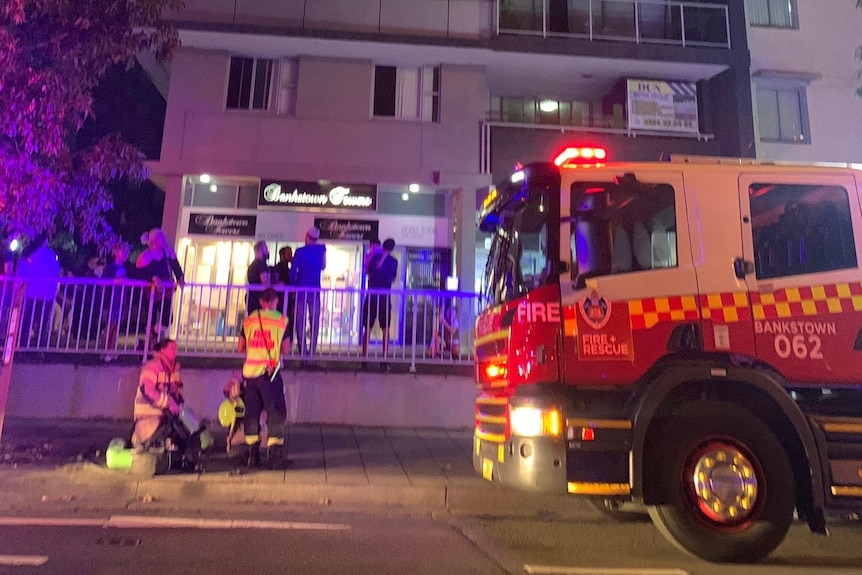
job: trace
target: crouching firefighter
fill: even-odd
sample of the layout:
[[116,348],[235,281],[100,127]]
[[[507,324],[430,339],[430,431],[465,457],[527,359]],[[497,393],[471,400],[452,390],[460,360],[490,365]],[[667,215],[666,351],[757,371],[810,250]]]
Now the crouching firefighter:
[[180,377],[176,341],[169,339],[162,339],[153,345],[154,357],[142,367],[134,405],[134,428],[132,436],[132,446],[136,448],[164,448],[171,456],[171,467],[194,469],[199,460],[200,453],[205,447],[201,439],[205,429],[190,410],[184,407],[183,385]]
[[288,353],[290,344],[287,338],[287,320],[276,308],[278,300],[277,291],[268,287],[260,296],[261,309],[254,311],[245,319],[238,343],[238,350],[246,354],[242,372],[245,384],[242,396],[245,404],[244,428],[248,468],[261,466],[261,453],[260,418],[262,410],[266,412],[268,429],[267,448],[267,460],[270,467],[279,467],[283,466],[284,426],[286,415],[286,405],[280,369],[281,365],[281,354]]

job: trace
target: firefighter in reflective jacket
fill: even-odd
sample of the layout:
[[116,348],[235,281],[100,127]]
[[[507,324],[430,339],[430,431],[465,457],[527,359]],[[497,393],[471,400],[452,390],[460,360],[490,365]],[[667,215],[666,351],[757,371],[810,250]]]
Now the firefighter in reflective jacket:
[[260,440],[260,414],[266,410],[268,427],[267,458],[271,467],[278,467],[283,463],[284,425],[286,417],[286,406],[280,370],[282,353],[288,353],[290,344],[287,335],[287,319],[275,309],[278,301],[277,291],[268,287],[260,296],[261,309],[252,313],[245,319],[237,348],[246,355],[242,373],[245,383],[243,394],[246,409],[244,429],[248,453],[247,466],[252,467],[261,466]]
[[153,345],[154,357],[142,367],[133,410],[135,423],[132,439],[133,446],[147,446],[154,443],[161,443],[170,436],[174,440],[177,433],[177,418],[183,398],[182,385],[179,373],[180,365],[176,362],[177,352],[177,343],[170,339],[162,339]]

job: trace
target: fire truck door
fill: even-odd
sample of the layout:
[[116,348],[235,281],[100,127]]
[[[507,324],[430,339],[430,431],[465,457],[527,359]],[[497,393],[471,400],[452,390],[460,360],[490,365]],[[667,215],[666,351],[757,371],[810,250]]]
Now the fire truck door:
[[[668,351],[668,343],[675,328],[680,322],[697,321],[697,280],[693,261],[682,173],[651,169],[624,175],[609,170],[578,174],[584,181],[564,181],[560,257],[568,258],[570,271],[560,278],[564,325],[564,377],[566,381],[590,384],[620,384],[633,382]],[[590,206],[599,206],[594,212]]]
[[736,260],[735,273],[749,285],[752,324],[757,357],[776,368],[789,380],[800,385],[821,385],[831,382],[862,381],[862,350],[858,349],[862,317],[858,303],[862,294],[859,277],[860,240],[856,237],[862,229],[862,217],[855,178],[846,172],[795,167],[784,171],[744,174],[739,180],[740,205],[742,217],[743,257]]

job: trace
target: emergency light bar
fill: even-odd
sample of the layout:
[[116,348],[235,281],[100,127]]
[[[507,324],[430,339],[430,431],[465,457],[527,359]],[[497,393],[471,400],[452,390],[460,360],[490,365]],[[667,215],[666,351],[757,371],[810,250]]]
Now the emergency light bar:
[[604,148],[584,147],[568,147],[561,152],[554,160],[554,164],[559,167],[573,167],[586,164],[599,163],[606,159],[607,153]]

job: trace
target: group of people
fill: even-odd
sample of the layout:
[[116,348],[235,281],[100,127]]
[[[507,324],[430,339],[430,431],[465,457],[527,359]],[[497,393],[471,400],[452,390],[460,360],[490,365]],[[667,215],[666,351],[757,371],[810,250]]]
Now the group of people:
[[[247,276],[248,284],[254,286],[265,286],[284,285],[293,288],[288,292],[276,292],[276,309],[285,311],[287,320],[286,335],[289,350],[295,335],[300,356],[316,356],[320,326],[321,302],[321,276],[326,267],[326,246],[320,242],[320,229],[313,227],[306,232],[304,245],[293,252],[290,247],[284,247],[279,251],[280,261],[273,269],[268,262],[270,255],[266,242],[257,242],[254,246],[254,259],[248,267]],[[247,318],[262,307],[263,288],[249,289],[247,300]]]
[[[316,357],[321,317],[321,275],[326,267],[326,246],[320,242],[320,229],[313,227],[306,232],[304,245],[293,253],[290,247],[283,247],[279,252],[280,259],[276,267],[270,267],[268,261],[270,256],[267,244],[261,241],[254,245],[254,258],[247,270],[247,282],[258,289],[249,289],[247,300],[247,317],[263,307],[261,300],[263,286],[290,286],[286,296],[283,290],[276,301],[277,309],[286,312],[287,326],[286,336],[289,348],[295,336],[300,357]],[[360,335],[363,356],[367,356],[369,335],[374,326],[378,324],[383,333],[383,357],[387,355],[390,338],[391,300],[388,292],[397,278],[398,262],[393,255],[395,240],[390,238],[381,243],[374,239],[366,255],[364,268],[369,292],[362,303]],[[388,370],[388,365],[384,363],[383,368]]]
[[[58,334],[71,330],[74,311],[88,299],[82,295],[76,297],[75,290],[58,290],[59,278],[64,275],[57,253],[49,246],[47,236],[41,234],[26,244],[17,260],[17,265],[13,265],[12,258],[5,258],[3,272],[7,275],[14,275],[26,282],[19,340],[20,345],[45,345],[52,331]],[[128,263],[129,247],[126,243],[117,243],[106,249],[104,255],[94,254],[74,276],[122,282],[126,277],[151,282],[153,293],[153,311],[150,319],[153,342],[164,338],[170,323],[171,305],[174,287],[184,283],[184,275],[175,252],[168,243],[162,229],[155,228],[141,236],[145,247],[132,268]],[[130,302],[123,302],[119,296],[105,299],[108,309],[80,313],[79,321],[92,317],[100,318],[106,353],[101,359],[111,361],[118,357],[110,352],[116,348],[122,314]]]
[[[280,371],[283,354],[289,352],[288,325],[287,319],[277,308],[279,297],[274,288],[265,288],[258,296],[259,307],[245,318],[237,346],[239,352],[246,354],[242,369],[242,379],[229,386],[225,393],[231,398],[242,399],[245,409],[243,420],[244,445],[236,456],[240,463],[252,468],[265,464],[271,468],[281,468],[284,462],[284,425],[287,414],[283,383]],[[141,449],[161,448],[176,453],[177,468],[192,469],[197,467],[203,446],[200,441],[204,428],[196,421],[191,424],[183,419],[184,394],[179,365],[176,360],[178,347],[173,339],[162,339],[153,346],[153,358],[142,367],[134,405],[134,430],[132,436],[132,446]],[[266,450],[262,451],[261,416],[266,413],[267,429]]]

